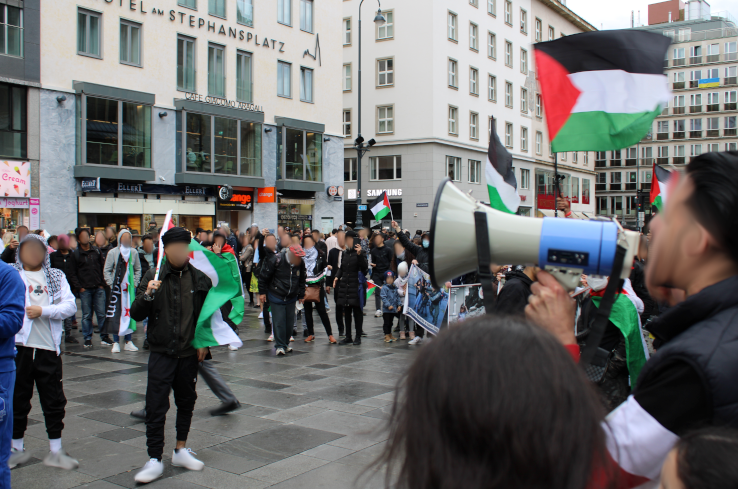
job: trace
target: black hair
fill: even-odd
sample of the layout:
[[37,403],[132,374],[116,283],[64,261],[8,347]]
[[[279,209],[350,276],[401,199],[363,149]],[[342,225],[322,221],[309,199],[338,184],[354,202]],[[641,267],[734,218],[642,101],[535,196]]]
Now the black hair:
[[79,236],[84,232],[88,233],[88,237],[91,237],[91,233],[89,228],[84,227],[80,227],[75,229],[75,236],[78,240],[79,238]]
[[56,235],[52,235],[47,239],[47,243],[49,243],[49,245],[52,241],[58,241],[58,236]]
[[615,487],[615,474],[609,461],[602,424],[604,413],[594,388],[566,350],[552,335],[533,325],[515,318],[485,316],[464,322],[464,327],[442,330],[437,339],[421,350],[399,386],[389,419],[389,439],[383,453],[374,465],[387,467],[385,486],[389,487],[396,476],[397,487],[412,489],[436,489],[453,487],[496,489],[520,488],[535,489],[584,489],[590,486],[595,472],[608,482],[597,487]]
[[337,229],[333,229],[331,233],[332,234],[336,235],[335,234],[339,231]]
[[313,243],[314,246],[316,243],[316,241],[311,234],[307,234],[309,235],[305,235],[303,239],[303,245],[305,239],[310,239]]
[[677,474],[685,489],[733,489],[738,487],[738,441],[738,431],[725,427],[711,427],[689,433],[681,437],[676,445],[677,457]]
[[153,237],[151,235],[147,234],[143,236],[142,237],[142,244],[147,240],[152,240],[153,242]]
[[706,153],[693,158],[687,166],[686,173],[694,185],[694,190],[687,203],[695,218],[712,236],[723,250],[730,256],[734,263],[738,265],[738,214],[736,210],[738,206],[738,151],[715,153]]

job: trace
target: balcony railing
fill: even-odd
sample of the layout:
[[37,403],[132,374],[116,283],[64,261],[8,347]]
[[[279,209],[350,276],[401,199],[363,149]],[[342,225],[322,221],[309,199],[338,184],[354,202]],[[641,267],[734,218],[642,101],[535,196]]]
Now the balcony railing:
[[723,84],[726,85],[731,85],[738,84],[738,77],[725,77],[724,80]]
[[675,106],[677,107],[673,107],[673,113],[674,115],[685,114],[685,107],[683,106]]
[[695,106],[690,106],[690,113],[700,113],[704,110],[703,109],[702,105],[693,105]]
[[668,157],[660,157],[655,161],[660,165],[668,165],[669,161],[668,162]]
[[665,116],[669,115],[669,112],[668,107],[663,107],[660,115]]
[[595,190],[598,191],[606,191],[607,189],[607,184],[605,183],[596,183],[595,186]]
[[686,59],[684,58],[677,58],[672,60],[672,66],[685,66],[686,64]]
[[715,129],[711,130],[709,128],[706,132],[706,137],[710,138],[711,137],[719,137],[719,129]]
[[703,59],[702,56],[691,56],[690,59],[690,64],[701,64]]
[[685,82],[681,81],[683,82],[674,82],[672,88],[675,89],[684,89],[685,87]]
[[673,132],[672,135],[672,139],[685,139],[685,132],[681,131],[682,132]]
[[[701,31],[695,31],[683,36],[676,36],[671,42],[676,44],[680,43],[707,40],[738,36],[738,28],[734,27],[725,27]],[[732,16],[727,12],[712,12],[706,20],[709,20],[719,18],[727,19],[732,21]],[[735,53],[727,53],[730,54],[737,54]]]
[[676,165],[677,164],[685,164],[686,158],[683,156],[679,157],[673,157],[673,159],[672,163]]
[[605,164],[607,163],[606,160],[596,160],[595,163],[595,168],[604,168],[608,165]]
[[690,131],[689,134],[689,138],[693,139],[702,137],[702,132],[701,130],[699,131]]
[[736,110],[738,106],[738,104],[735,102],[731,102],[733,103],[725,103],[724,106],[724,110]]
[[736,52],[732,52],[728,53],[725,53],[724,56],[724,61],[734,61],[738,60],[738,53]]
[[635,191],[636,189],[637,184],[635,183],[625,183],[624,186],[625,187],[624,190],[629,191]]
[[650,190],[651,184],[650,182],[643,182],[645,183],[641,183],[641,190]]
[[719,111],[719,104],[710,104],[706,105],[706,112],[715,112]]
[[610,190],[617,190],[617,191],[621,190],[621,184],[619,183],[614,183],[610,184]]
[[668,132],[664,132],[662,133],[657,133],[657,140],[668,140],[669,138],[669,134]]
[[610,160],[610,166],[613,167],[618,167],[622,166],[622,164],[621,160]]
[[709,63],[716,62],[720,61],[720,55],[718,54],[711,54],[713,55],[708,54],[706,57],[706,62]]
[[734,136],[738,135],[737,132],[736,128],[731,128],[733,129],[724,129],[723,134],[724,132],[724,136]]
[[637,166],[637,159],[635,158],[629,158],[625,160],[625,166]]
[[642,158],[641,161],[641,166],[649,166],[653,165],[654,161],[654,158],[650,157],[646,158]]

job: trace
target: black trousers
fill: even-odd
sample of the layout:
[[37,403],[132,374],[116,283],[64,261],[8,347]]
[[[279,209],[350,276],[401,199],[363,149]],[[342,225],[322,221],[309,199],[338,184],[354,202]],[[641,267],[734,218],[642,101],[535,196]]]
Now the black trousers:
[[397,317],[399,326],[401,322],[401,313],[391,312],[384,312],[383,315],[383,333],[386,335],[392,333],[392,327],[394,319]]
[[268,300],[268,298],[263,304],[262,312],[264,324],[265,326],[265,331],[272,331],[273,327],[271,322],[269,312],[270,308],[270,304]]
[[157,352],[150,352],[148,367],[148,381],[146,393],[146,430],[148,454],[150,458],[162,459],[164,444],[165,422],[170,405],[169,397],[170,391],[174,390],[174,399],[177,407],[176,425],[176,433],[177,441],[186,441],[190,428],[195,402],[197,398],[196,387],[198,364],[196,355],[180,358],[173,357]]
[[325,297],[325,289],[321,286],[319,295],[320,301],[316,303],[310,302],[304,302],[305,312],[305,319],[308,335],[314,336],[314,323],[312,314],[313,306],[317,309],[319,316],[328,336],[332,336],[332,331],[329,317],[326,310],[324,301]]
[[67,401],[63,391],[62,374],[62,359],[55,351],[44,350],[17,345],[17,354],[15,358],[16,368],[16,378],[13,402],[13,439],[19,439],[23,437],[27,427],[28,416],[31,410],[31,400],[35,383],[44,416],[47,432],[49,439],[60,439],[64,426],[65,408]]
[[346,335],[346,339],[352,338],[351,332],[352,324],[352,315],[356,325],[356,338],[360,337],[363,331],[362,327],[363,325],[363,315],[362,308],[358,306],[343,306],[344,318]]
[[336,304],[335,307],[335,316],[336,322],[338,327],[339,335],[344,335],[344,307],[340,305]]

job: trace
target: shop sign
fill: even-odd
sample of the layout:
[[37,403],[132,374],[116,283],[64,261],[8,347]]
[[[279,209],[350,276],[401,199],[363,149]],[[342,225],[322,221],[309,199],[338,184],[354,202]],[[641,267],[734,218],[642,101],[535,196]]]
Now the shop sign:
[[12,161],[3,161],[0,165],[0,196],[9,197],[22,197],[27,198],[30,193],[30,162]]
[[[195,196],[210,197],[214,196],[213,187],[180,186],[176,185],[138,184],[132,184],[124,182],[102,180],[98,179],[81,179],[81,189],[83,192],[92,191],[98,191],[102,193],[125,193],[174,195]],[[98,190],[86,190],[86,189],[97,185]]]
[[263,113],[263,106],[256,105],[252,103],[241,102],[236,100],[230,100],[218,97],[193,93],[185,93],[185,100],[193,101],[206,104],[232,108],[253,112],[259,112]]
[[30,229],[40,229],[40,199],[29,199],[30,209]]
[[334,197],[338,195],[338,188],[335,186],[329,186],[326,191],[327,195],[330,197]]
[[312,221],[312,215],[285,214],[280,214],[278,219],[285,221],[294,221],[292,220],[301,221]]
[[229,200],[223,200],[219,198],[217,204],[217,208],[220,210],[251,210],[253,205],[253,199],[252,192],[234,190],[232,195]]
[[344,187],[342,186],[338,186],[337,189],[337,195],[341,197],[343,197],[344,193]]
[[372,190],[367,190],[367,197],[376,197],[381,196],[382,192],[386,192],[388,197],[398,196],[402,196],[402,189],[374,189]]
[[92,191],[99,192],[100,190],[100,177],[96,178],[81,179],[80,183],[82,192],[94,192]]
[[22,208],[25,209],[29,208],[29,199],[25,198],[18,198],[9,197],[5,198],[0,198],[0,207],[4,208],[13,209],[18,209]]
[[348,189],[347,195],[347,199],[349,200],[353,200],[357,199],[357,189]]
[[339,196],[336,196],[332,199],[335,201],[342,201],[343,199],[343,198]]
[[416,203],[416,207],[420,208],[422,207],[426,208],[430,206],[429,205],[428,203]]
[[257,203],[276,203],[276,187],[266,187],[264,188],[257,188]]

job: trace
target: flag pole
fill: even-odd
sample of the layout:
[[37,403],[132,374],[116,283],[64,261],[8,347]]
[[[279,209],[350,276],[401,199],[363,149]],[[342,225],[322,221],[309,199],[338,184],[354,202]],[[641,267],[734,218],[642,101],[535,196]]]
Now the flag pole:
[[558,217],[558,208],[557,203],[559,191],[558,193],[559,186],[558,171],[557,157],[558,153],[554,153],[554,205],[555,217]]

